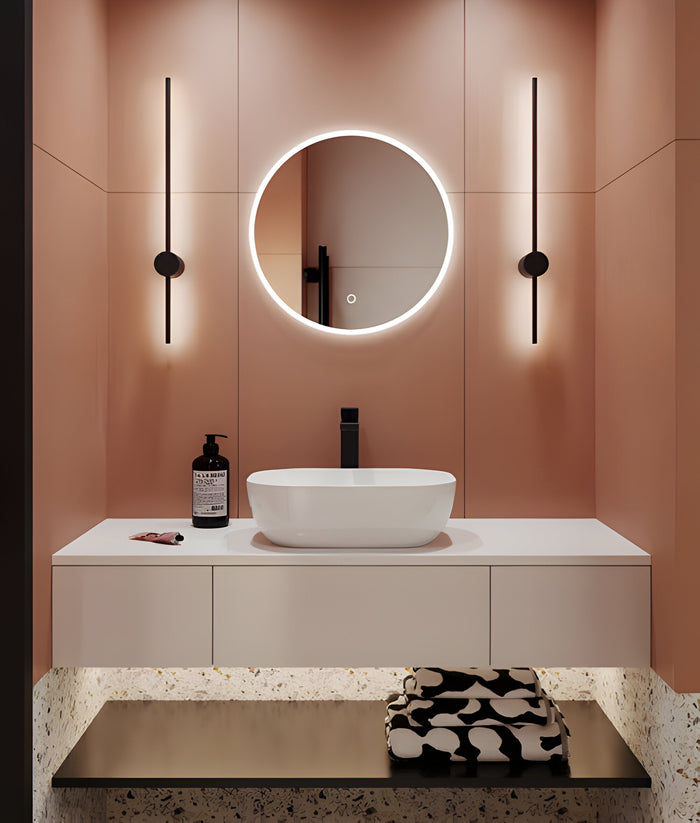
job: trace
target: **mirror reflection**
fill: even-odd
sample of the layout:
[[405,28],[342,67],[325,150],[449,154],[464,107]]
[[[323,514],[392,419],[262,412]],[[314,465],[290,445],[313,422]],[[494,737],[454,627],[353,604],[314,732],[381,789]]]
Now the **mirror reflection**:
[[446,267],[450,233],[446,195],[439,190],[433,175],[406,151],[382,139],[360,135],[331,136],[306,145],[279,166],[260,195],[254,218],[254,252],[269,289],[297,316],[330,329],[355,330],[375,329],[406,314],[432,294]]

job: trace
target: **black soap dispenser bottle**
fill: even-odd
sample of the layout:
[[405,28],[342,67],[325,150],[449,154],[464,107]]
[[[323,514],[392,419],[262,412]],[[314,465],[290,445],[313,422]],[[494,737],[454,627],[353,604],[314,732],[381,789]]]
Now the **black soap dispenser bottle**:
[[229,522],[229,460],[219,454],[219,446],[214,438],[227,436],[207,433],[202,455],[193,460],[192,467],[192,525],[199,528],[214,528],[227,526]]

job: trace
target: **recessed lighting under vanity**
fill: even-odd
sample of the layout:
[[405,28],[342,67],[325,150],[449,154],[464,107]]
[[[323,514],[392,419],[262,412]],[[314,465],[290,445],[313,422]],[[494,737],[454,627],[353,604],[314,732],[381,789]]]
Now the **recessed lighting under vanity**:
[[[464,666],[646,666],[649,659],[650,557],[644,552],[595,519],[453,519],[431,544],[411,549],[288,549],[268,542],[252,519],[241,519],[225,528],[202,534],[185,520],[113,520],[105,520],[53,556],[53,637],[55,666],[275,666],[399,666],[421,663],[449,668]],[[320,785],[374,786],[457,785],[584,786],[648,786],[649,779],[595,703],[559,703],[571,730],[572,757],[563,771],[542,763],[514,773],[508,764],[483,764],[473,773],[451,767],[449,773],[430,775],[389,762],[383,724],[387,704],[375,701],[294,703],[272,701],[212,702],[196,704],[107,704],[54,778],[54,785]],[[148,774],[137,761],[116,778],[106,757],[96,772],[80,749],[112,749],[142,729],[152,741],[168,739],[157,727],[174,723],[193,732],[195,742],[178,748],[191,753],[204,744],[207,729],[222,730],[205,744],[229,747],[229,756],[213,759],[213,770],[175,779],[165,766],[156,741],[148,752]],[[316,730],[299,745],[326,754],[322,760],[301,757],[292,774],[262,755],[240,770],[242,752],[249,751],[245,729],[268,728],[272,736],[301,726]],[[330,742],[318,731],[333,722],[335,729],[356,730],[357,750],[339,773]],[[178,529],[185,537],[178,546],[128,540],[135,531]],[[277,719],[273,725],[265,719],[271,711]],[[177,768],[188,768],[187,754]]]

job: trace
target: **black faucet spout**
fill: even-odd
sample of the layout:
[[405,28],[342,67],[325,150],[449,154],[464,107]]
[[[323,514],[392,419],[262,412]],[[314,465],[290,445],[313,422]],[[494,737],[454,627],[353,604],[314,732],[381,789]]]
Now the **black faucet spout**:
[[341,447],[340,462],[341,468],[359,468],[359,412],[358,408],[350,407],[341,407],[341,414],[340,431]]

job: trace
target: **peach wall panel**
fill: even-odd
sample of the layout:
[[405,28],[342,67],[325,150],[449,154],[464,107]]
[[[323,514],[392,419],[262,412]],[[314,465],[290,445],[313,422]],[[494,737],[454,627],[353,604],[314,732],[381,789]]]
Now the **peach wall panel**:
[[[122,0],[107,3],[109,62],[109,420],[94,416],[103,428],[102,471],[107,473],[106,516],[189,516],[190,466],[209,430],[232,435],[221,447],[232,468],[232,515],[250,516],[244,480],[251,471],[278,466],[339,464],[339,407],[360,406],[360,465],[420,466],[450,470],[458,479],[454,516],[593,516],[593,457],[593,217],[594,0],[332,0]],[[332,338],[293,321],[273,303],[257,279],[246,242],[252,194],[271,165],[292,146],[316,133],[341,128],[364,128],[394,136],[424,155],[451,193],[457,233],[455,253],[442,289],[421,313],[395,329],[362,338]],[[553,265],[541,283],[541,344],[529,344],[529,282],[517,273],[517,259],[530,247],[529,78],[540,75],[541,190],[556,192],[541,196],[540,237]],[[153,271],[153,258],[163,245],[163,77],[173,76],[173,248],[186,262],[184,275],[173,282],[173,344],[163,344],[163,280]],[[97,373],[90,387],[104,398],[105,372]]]
[[[453,516],[463,516],[464,439],[463,430],[464,383],[463,342],[463,249],[459,240],[446,278],[438,292],[420,313],[393,329],[365,336],[338,338],[306,327],[284,313],[268,296],[254,271],[248,246],[241,244],[239,257],[240,277],[240,515],[249,517],[244,480],[252,471],[278,467],[339,465],[340,443],[339,427],[341,406],[358,406],[360,423],[360,466],[407,466],[440,469],[452,472],[458,480]],[[241,195],[241,237],[245,236],[253,197]],[[450,196],[456,221],[463,221],[462,197]]]
[[304,221],[303,216],[306,198],[305,184],[306,174],[306,165],[304,161],[304,152],[300,152],[285,162],[268,183],[258,208],[255,233],[256,247],[261,254],[281,254],[301,256],[303,242],[302,238]]
[[33,83],[34,105],[34,143],[105,190],[107,185],[107,0],[34,0],[34,72]]
[[531,77],[538,76],[539,188],[544,191],[591,191],[594,185],[595,1],[562,2],[557,0],[466,0],[466,191],[531,191]]
[[596,418],[597,512],[599,518],[653,555],[653,666],[662,677],[673,685],[675,618],[675,589],[676,401],[675,347],[676,343],[675,226],[675,146],[669,146],[597,193],[596,232],[597,239],[596,346]]
[[240,0],[240,192],[255,192],[267,171],[284,153],[303,140],[331,130],[351,128],[381,132],[411,146],[433,166],[448,191],[463,191],[463,118],[464,0],[397,0],[341,2],[318,0]]
[[466,347],[466,516],[483,517],[594,517],[593,334],[594,285],[593,280],[593,194],[549,194],[540,196],[540,247],[550,258],[550,269],[538,282],[538,344],[531,343],[531,281],[518,273],[517,261],[530,247],[530,197],[524,194],[468,194],[466,210],[466,286],[465,305]]
[[700,690],[700,659],[696,650],[700,648],[700,622],[688,613],[688,606],[697,600],[697,587],[700,580],[700,520],[698,516],[698,501],[700,497],[700,378],[700,282],[697,275],[697,229],[700,212],[700,140],[681,141],[676,144],[676,312],[677,443],[676,544],[675,569],[677,583],[674,600],[676,607],[674,643],[676,658],[674,688],[682,692],[696,692]]
[[[110,398],[109,445],[109,517],[188,517],[191,513],[191,461],[200,454],[205,432],[227,434],[229,439],[221,441],[221,451],[231,462],[231,474],[235,478],[237,446],[236,388],[237,336],[237,197],[233,194],[173,194],[173,240],[185,264],[184,274],[172,281],[172,343],[164,344],[164,279],[153,270],[152,260],[161,247],[163,195],[111,194],[109,198],[110,336],[109,385]],[[236,514],[236,499],[232,493],[232,516]]]
[[237,5],[236,0],[119,0],[110,4],[109,25],[109,191],[164,191],[164,77],[172,76],[172,191],[237,191]]
[[676,137],[681,139],[700,138],[700,56],[698,45],[700,38],[700,5],[694,0],[675,0],[676,20]]
[[662,0],[597,0],[597,53],[596,114],[597,131],[596,188],[603,186],[673,140],[675,135],[675,1]]
[[106,516],[107,338],[107,218],[106,193],[41,150],[35,148],[34,153],[34,494],[34,655],[35,680],[51,667],[51,554]]

